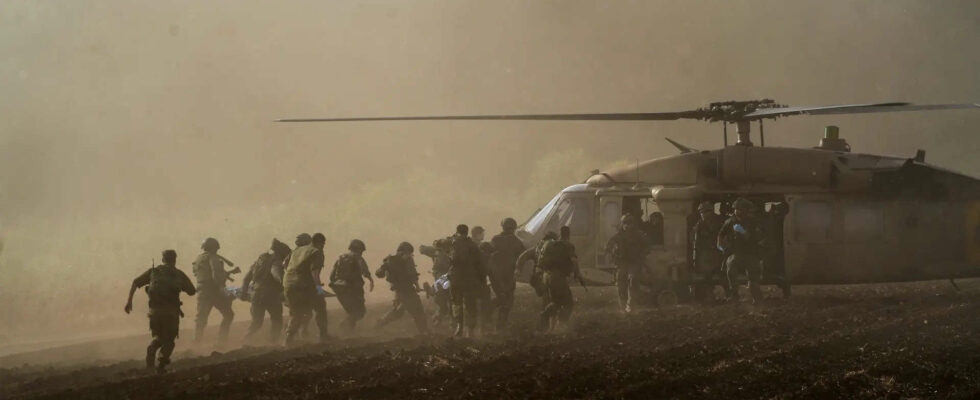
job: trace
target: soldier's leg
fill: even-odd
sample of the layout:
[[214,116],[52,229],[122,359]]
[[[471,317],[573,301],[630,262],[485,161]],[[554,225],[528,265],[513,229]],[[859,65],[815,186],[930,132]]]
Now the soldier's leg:
[[478,305],[479,297],[478,293],[473,293],[471,290],[464,298],[464,309],[465,315],[464,319],[466,324],[467,332],[470,337],[475,336],[479,320],[479,312]]
[[350,315],[351,321],[350,325],[352,329],[356,324],[358,322],[363,319],[366,314],[366,310],[365,299],[363,289],[357,291],[353,296],[352,300],[354,301],[352,309]]
[[762,300],[762,294],[760,284],[762,279],[760,262],[757,260],[747,260],[745,267],[749,290],[754,303]]
[[489,286],[485,285],[481,285],[478,297],[479,317],[479,325],[482,332],[487,333],[491,331],[493,324],[493,313],[494,307],[492,300],[491,292]]
[[558,289],[558,300],[559,308],[557,316],[556,314],[557,320],[560,324],[565,324],[570,318],[572,311],[574,300],[570,288],[567,281]]
[[162,320],[163,328],[161,335],[161,344],[157,366],[157,372],[163,372],[165,367],[171,362],[170,358],[175,348],[175,339],[177,338],[179,331],[179,323],[180,317],[176,314],[166,314]]
[[312,306],[305,297],[298,292],[287,292],[286,295],[287,302],[290,309],[290,317],[287,325],[285,343],[288,346],[294,343],[303,328],[307,323],[312,315]]
[[222,319],[219,330],[219,340],[223,341],[227,340],[231,325],[233,321],[234,315],[232,308],[232,299],[223,295],[219,300],[215,301],[214,306],[222,315]]
[[455,335],[458,336],[463,334],[464,325],[466,318],[473,318],[469,315],[466,315],[466,300],[469,296],[465,294],[460,284],[453,282],[450,287],[452,318],[455,325]]
[[428,330],[426,318],[420,297],[413,291],[402,293],[401,299],[402,309],[409,313],[409,314],[413,319],[419,334],[424,334],[428,333]]
[[514,289],[512,288],[508,290],[503,290],[497,294],[498,310],[497,330],[500,330],[505,328],[508,322],[510,313],[514,303]]
[[278,342],[278,341],[283,329],[283,306],[282,302],[277,300],[271,301],[267,305],[267,310],[269,314],[270,324],[270,341],[274,343]]
[[739,297],[739,287],[738,276],[740,272],[739,263],[734,255],[728,257],[725,262],[725,269],[728,285],[729,300],[737,300]]
[[623,266],[618,266],[617,268],[615,277],[619,302],[621,312],[622,311],[629,312],[629,281],[630,281],[628,269]]
[[197,300],[197,313],[195,319],[195,342],[200,342],[203,338],[205,328],[208,322],[209,315],[213,306],[212,301],[212,296],[206,291],[201,291]]
[[149,324],[152,338],[150,343],[146,350],[146,356],[145,360],[147,369],[153,369],[155,366],[155,360],[158,350],[161,346],[161,335],[162,331],[159,316],[151,314],[149,317]]
[[264,322],[265,313],[267,308],[265,304],[259,299],[253,299],[250,305],[250,311],[251,321],[249,325],[247,333],[245,337],[247,339],[252,337],[262,326]]
[[324,344],[328,339],[328,323],[325,299],[316,295],[312,301],[314,317],[319,333],[319,341]]
[[405,313],[404,306],[397,291],[396,296],[392,303],[392,309],[383,316],[377,323],[377,327],[380,328],[396,320],[402,316]]

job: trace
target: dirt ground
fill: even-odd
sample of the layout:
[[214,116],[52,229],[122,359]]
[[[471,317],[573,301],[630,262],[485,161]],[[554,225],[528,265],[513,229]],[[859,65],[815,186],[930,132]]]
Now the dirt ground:
[[[518,300],[529,306],[516,314],[514,326],[507,332],[478,339],[454,339],[443,331],[428,337],[415,337],[408,318],[375,333],[366,322],[352,337],[340,337],[325,345],[309,345],[289,350],[232,343],[226,352],[209,348],[188,349],[188,334],[182,334],[171,371],[164,375],[149,374],[140,367],[146,336],[101,341],[0,358],[0,398],[203,398],[264,399],[351,398],[366,399],[411,398],[935,398],[980,398],[980,280],[959,281],[960,292],[946,282],[794,288],[794,297],[784,302],[772,289],[767,294],[772,298],[760,305],[677,306],[643,310],[628,318],[617,314],[613,288],[575,289],[577,305],[573,323],[565,332],[541,335],[531,331],[539,301],[522,287]],[[372,309],[367,321],[377,318],[384,309]],[[335,311],[330,317],[333,325],[342,317]],[[241,337],[241,324],[234,333]]]

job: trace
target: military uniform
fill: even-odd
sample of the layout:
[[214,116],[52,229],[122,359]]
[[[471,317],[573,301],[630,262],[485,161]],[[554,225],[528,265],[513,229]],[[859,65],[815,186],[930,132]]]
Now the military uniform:
[[414,261],[410,258],[400,255],[390,255],[384,259],[382,266],[376,272],[376,277],[385,278],[390,284],[395,296],[392,309],[378,321],[378,326],[381,327],[399,318],[407,312],[413,319],[419,333],[428,333],[428,328],[425,313],[418,292],[418,273]]
[[251,321],[246,338],[252,337],[263,325],[266,313],[269,313],[270,325],[270,340],[274,342],[278,341],[283,325],[283,290],[281,276],[277,276],[273,271],[281,268],[282,262],[271,251],[260,255],[243,278],[241,290],[246,291],[252,286],[250,298],[251,303],[250,307]]
[[695,288],[695,296],[700,299],[706,299],[711,293],[716,276],[721,276],[722,286],[729,290],[723,268],[722,255],[717,246],[717,237],[723,223],[722,217],[714,214],[713,209],[707,218],[699,217],[693,228],[693,252],[692,256],[695,276],[696,276]]
[[462,335],[464,326],[470,335],[474,335],[478,321],[478,311],[477,304],[480,293],[480,277],[485,275],[481,252],[475,243],[467,236],[456,234],[450,238],[450,269],[448,273],[450,284],[450,292],[452,300],[454,320],[457,326],[456,335]]
[[445,281],[450,268],[449,245],[449,238],[435,240],[432,246],[420,246],[420,253],[432,259],[432,271],[433,280],[436,284],[434,296],[434,301],[437,307],[437,311],[433,316],[433,322],[437,325],[447,319],[452,319],[452,304],[450,291],[443,288],[439,285],[439,281]]
[[482,332],[490,332],[492,322],[492,317],[494,306],[490,287],[488,283],[489,270],[488,266],[492,255],[494,251],[492,244],[485,242],[480,242],[477,246],[481,255],[481,264],[485,267],[481,270],[481,274],[478,278],[478,296],[479,324]]
[[612,255],[612,260],[616,268],[616,282],[620,306],[621,310],[628,313],[632,311],[636,293],[637,275],[645,268],[646,256],[650,248],[650,241],[645,237],[644,233],[634,226],[621,229],[608,240],[606,251]]
[[225,269],[223,259],[214,252],[204,251],[193,263],[193,270],[197,283],[198,298],[197,307],[197,314],[195,320],[195,342],[203,339],[204,330],[208,322],[209,315],[212,309],[216,309],[223,315],[219,330],[219,338],[222,342],[227,339],[229,330],[234,318],[234,313],[232,309],[232,297],[227,294],[225,290],[228,273]]
[[333,266],[330,276],[330,287],[334,289],[338,300],[347,314],[343,324],[346,329],[352,329],[366,314],[364,287],[364,278],[370,278],[370,271],[362,255],[350,252],[340,256]]
[[313,316],[319,331],[319,338],[321,342],[327,340],[327,317],[325,299],[320,295],[312,274],[319,274],[325,263],[323,251],[312,244],[308,244],[293,250],[289,258],[289,263],[285,269],[284,288],[286,303],[290,309],[290,319],[286,331],[286,343],[290,344],[294,342],[304,324]]
[[512,232],[508,233],[504,232],[492,237],[491,243],[494,251],[490,258],[489,269],[490,284],[496,296],[498,311],[497,328],[501,329],[507,324],[514,302],[514,294],[516,286],[515,273],[518,258],[526,249],[524,245]]
[[548,302],[540,316],[540,329],[545,330],[567,321],[571,315],[573,304],[573,299],[569,283],[569,277],[573,274],[577,273],[575,263],[577,257],[574,245],[567,240],[553,240],[545,243],[541,250],[537,267],[543,271],[542,281]]
[[723,225],[719,232],[718,241],[719,246],[724,250],[725,264],[729,285],[732,289],[733,300],[738,298],[738,275],[746,274],[750,292],[754,301],[761,301],[762,294],[759,286],[761,278],[761,258],[762,252],[761,243],[764,238],[764,233],[755,218],[735,215],[729,218]]
[[146,363],[148,368],[152,368],[154,364],[154,358],[159,350],[158,368],[162,371],[163,367],[170,363],[170,358],[175,346],[175,340],[178,336],[180,319],[182,315],[180,308],[181,304],[179,297],[181,292],[193,295],[197,292],[193,284],[187,276],[173,265],[164,264],[149,269],[134,280],[132,285],[136,288],[146,287],[149,300],[149,311],[148,316],[152,340],[146,351]]

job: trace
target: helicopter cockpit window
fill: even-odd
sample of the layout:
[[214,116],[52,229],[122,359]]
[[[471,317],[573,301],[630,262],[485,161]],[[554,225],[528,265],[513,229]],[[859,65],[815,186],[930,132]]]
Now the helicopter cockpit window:
[[551,213],[558,199],[561,195],[561,192],[555,196],[533,216],[525,223],[523,229],[528,232],[534,234],[540,229],[546,219]]
[[588,199],[572,197],[562,200],[557,207],[557,211],[551,220],[548,225],[548,230],[557,232],[563,226],[568,226],[572,234],[576,236],[589,234],[591,229],[590,206]]
[[795,225],[795,239],[802,242],[827,242],[830,238],[832,208],[830,203],[825,201],[801,201],[796,204],[794,213]]

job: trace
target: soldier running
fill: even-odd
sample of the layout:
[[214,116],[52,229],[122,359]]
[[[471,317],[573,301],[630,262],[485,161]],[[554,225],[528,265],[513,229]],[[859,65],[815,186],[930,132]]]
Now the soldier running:
[[[179,297],[181,291],[191,296],[195,295],[196,290],[192,282],[183,272],[176,268],[176,261],[177,253],[173,250],[165,250],[162,254],[162,264],[151,268],[136,278],[132,283],[124,310],[128,314],[133,310],[132,302],[134,294],[137,288],[145,287],[149,298],[149,311],[148,316],[152,340],[146,351],[146,368],[150,370],[156,368],[157,373],[163,373],[170,362],[170,358],[175,346],[175,340],[178,336],[180,319],[183,315],[180,309],[181,303]],[[155,365],[154,359],[159,350],[159,358]]]
[[225,292],[226,282],[231,279],[230,274],[240,272],[239,267],[227,272],[224,267],[227,260],[216,253],[220,248],[219,242],[214,238],[209,237],[203,242],[201,247],[203,251],[193,263],[193,272],[196,278],[198,295],[197,312],[195,320],[195,342],[200,342],[203,338],[204,331],[212,308],[217,310],[223,315],[219,330],[219,340],[222,342],[226,341],[234,315],[232,308],[232,297]]
[[753,303],[762,301],[762,294],[759,286],[761,278],[761,243],[765,238],[756,218],[752,215],[755,205],[750,201],[744,198],[738,198],[734,203],[734,215],[723,224],[718,236],[717,245],[724,253],[726,270],[729,284],[732,289],[730,300],[735,301],[739,300],[738,287],[738,277],[742,274],[746,275]]
[[241,294],[241,300],[251,300],[250,311],[252,319],[246,335],[246,340],[250,339],[263,325],[266,313],[269,313],[270,327],[270,342],[277,343],[283,327],[283,309],[282,262],[287,258],[291,251],[288,245],[273,238],[270,250],[260,255],[243,278]]
[[631,214],[622,216],[620,230],[609,239],[606,249],[607,254],[611,254],[613,262],[616,267],[616,279],[620,308],[623,313],[628,314],[633,311],[636,295],[638,274],[644,269],[646,256],[650,249],[650,242],[639,228],[639,221]]
[[434,286],[430,294],[433,298],[438,310],[432,317],[434,325],[438,326],[443,322],[447,320],[452,320],[452,308],[451,295],[448,286],[448,279],[447,275],[450,268],[450,242],[449,238],[440,239],[434,240],[432,246],[420,245],[420,253],[432,259],[432,272]]
[[366,314],[364,291],[364,277],[369,280],[369,290],[373,291],[375,284],[368,267],[362,255],[366,249],[365,243],[358,239],[353,239],[348,246],[349,253],[342,254],[334,264],[331,272],[329,285],[335,292],[339,301],[347,315],[341,325],[346,332],[352,331],[356,325]]
[[495,303],[492,297],[491,290],[488,281],[490,259],[494,251],[492,244],[484,241],[485,235],[485,229],[481,226],[474,226],[471,231],[471,237],[474,243],[476,243],[481,255],[481,262],[485,267],[482,274],[478,278],[479,285],[477,306],[479,311],[479,325],[482,333],[489,333],[492,328],[492,317]]
[[553,330],[566,323],[570,317],[574,302],[570,288],[568,278],[572,276],[581,281],[581,276],[577,266],[577,257],[574,246],[570,241],[570,229],[567,225],[560,228],[560,240],[550,240],[543,245],[537,266],[543,273],[542,282],[547,294],[548,303],[540,315],[539,330],[544,331]]
[[493,249],[488,268],[490,283],[496,297],[496,304],[498,312],[496,327],[498,331],[504,329],[508,322],[509,316],[514,304],[514,294],[516,286],[515,271],[519,267],[517,260],[526,249],[523,243],[515,234],[517,223],[513,218],[505,218],[501,223],[502,232],[494,236],[491,241]]
[[392,310],[378,321],[377,326],[380,328],[399,318],[407,312],[413,319],[419,334],[428,334],[428,328],[425,313],[418,293],[420,289],[418,283],[419,276],[413,257],[414,248],[409,242],[402,242],[398,247],[395,255],[391,255],[385,258],[382,265],[376,272],[376,277],[386,279],[391,285],[391,289],[395,295]]
[[463,336],[465,327],[466,336],[475,337],[478,319],[477,303],[480,289],[479,277],[485,275],[481,252],[477,246],[468,235],[470,230],[466,224],[459,224],[456,230],[456,234],[450,238],[450,269],[448,274],[453,307],[453,313],[455,325],[454,336]]
[[325,236],[319,232],[312,236],[312,243],[297,248],[289,255],[289,263],[286,267],[284,281],[284,290],[286,302],[290,309],[290,317],[286,332],[286,337],[285,341],[287,346],[295,344],[296,338],[304,324],[312,317],[315,321],[319,331],[319,339],[322,344],[328,339],[326,305],[322,293],[324,293],[320,276],[325,263],[323,249],[325,242]]

